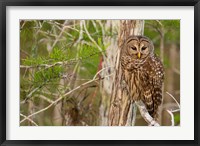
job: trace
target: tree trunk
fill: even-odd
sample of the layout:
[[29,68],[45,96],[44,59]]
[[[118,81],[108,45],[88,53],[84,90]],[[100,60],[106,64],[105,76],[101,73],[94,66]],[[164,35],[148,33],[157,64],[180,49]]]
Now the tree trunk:
[[[119,24],[120,24],[118,20],[107,20],[107,21],[104,27],[105,28],[105,32],[108,32],[112,35],[108,36],[105,36],[104,34],[103,39],[104,45],[110,44],[109,45],[106,49],[106,58],[103,58],[102,63],[102,69],[103,69],[100,75],[106,79],[100,81],[100,91],[102,96],[101,97],[101,101],[99,109],[100,122],[99,125],[103,126],[107,126],[108,124],[108,112],[110,103],[110,99],[112,90],[113,80],[114,80],[113,75],[111,76],[108,75],[110,75],[114,73],[114,71],[115,61],[118,49],[117,39],[118,39],[116,35],[113,34],[119,33],[116,31],[119,30]],[[107,77],[106,77],[104,76],[109,76]]]
[[135,125],[136,111],[136,107],[134,103],[130,97],[129,96],[128,91],[125,86],[124,84],[125,84],[122,74],[122,70],[120,64],[120,57],[121,49],[125,40],[130,36],[133,35],[143,35],[144,27],[144,21],[142,20],[121,20],[120,23],[120,31],[118,37],[118,47],[116,51],[117,53],[114,66],[115,71],[112,86],[111,100],[110,104],[110,108],[108,116],[108,122],[109,126],[128,126]]

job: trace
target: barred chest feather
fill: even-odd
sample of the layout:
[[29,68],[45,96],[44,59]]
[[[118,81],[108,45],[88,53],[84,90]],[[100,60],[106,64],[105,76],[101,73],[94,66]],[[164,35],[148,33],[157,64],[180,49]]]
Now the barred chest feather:
[[136,68],[131,71],[133,72],[131,72],[127,70],[124,71],[124,75],[125,81],[128,87],[126,88],[128,88],[129,94],[133,99],[135,101],[140,100],[142,96],[143,89],[142,76],[143,76],[142,72],[143,68],[141,66],[140,68]]
[[151,88],[153,88],[154,82],[155,80],[159,80],[156,78],[161,78],[160,83],[157,84],[161,87],[162,85],[162,80],[164,76],[162,72],[163,72],[163,68],[162,64],[159,63],[161,62],[158,62],[156,57],[152,56],[145,60],[138,60],[132,61],[128,63],[123,67],[124,69],[124,79],[127,85],[128,90],[130,95],[133,99],[134,101],[143,99],[144,97],[144,91],[146,91]]

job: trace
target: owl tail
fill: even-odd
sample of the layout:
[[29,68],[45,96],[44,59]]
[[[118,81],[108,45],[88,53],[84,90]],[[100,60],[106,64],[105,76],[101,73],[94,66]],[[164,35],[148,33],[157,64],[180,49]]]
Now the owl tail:
[[157,121],[158,119],[158,108],[160,104],[161,106],[162,98],[162,90],[159,88],[155,88],[153,92],[150,91],[152,90],[149,90],[145,91],[144,96],[144,102],[149,113],[154,119],[155,120]]
[[152,115],[155,120],[157,121],[158,117],[158,110],[160,109],[158,109],[162,102],[162,88],[155,88],[154,91],[153,95],[154,107],[154,111]]

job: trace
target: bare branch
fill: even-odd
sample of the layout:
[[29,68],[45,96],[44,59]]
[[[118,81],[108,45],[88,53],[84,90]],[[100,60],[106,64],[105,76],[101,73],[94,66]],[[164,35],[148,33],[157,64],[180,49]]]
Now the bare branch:
[[38,124],[37,124],[31,119],[24,115],[20,113],[20,117],[21,116],[25,118],[29,121],[36,126],[38,126]]
[[179,108],[180,110],[180,105],[173,95],[168,92],[165,92],[175,101]]
[[171,117],[171,126],[172,126],[176,125],[174,123],[174,116],[172,112],[173,111],[167,110],[166,110],[169,114]]
[[80,29],[79,36],[78,40],[74,43],[75,47],[83,38],[83,21],[85,20],[81,20],[80,23]]
[[162,109],[171,109],[172,110],[179,109],[178,105],[175,103],[170,103],[172,102],[169,103],[165,103],[162,105]]
[[61,65],[72,65],[80,61],[83,61],[84,59],[88,59],[88,58],[96,55],[100,53],[104,53],[102,52],[98,51],[100,52],[96,52],[92,53],[89,55],[85,57],[81,57],[73,59],[72,59],[65,61],[56,62],[52,64],[41,64],[29,66],[27,65],[20,65],[20,68],[29,69],[33,68],[37,68],[44,67],[46,69],[56,66]]
[[180,112],[180,109],[174,109],[176,110],[171,110],[171,112]]
[[53,102],[46,107],[28,116],[19,122],[21,123],[28,119],[29,118],[40,113],[45,111],[51,107],[56,104],[61,100],[75,91],[86,86],[87,85],[98,80],[103,79],[106,77],[102,77],[104,78],[99,78],[93,79],[80,85],[81,86],[78,86],[72,90],[66,93],[62,96],[61,96]]
[[21,103],[22,104],[24,104],[33,94],[43,86],[46,82],[41,85],[32,90]]
[[34,96],[34,97],[38,97],[48,102],[49,103],[53,103],[54,101],[50,99],[43,95],[39,95],[37,94],[35,95]]
[[146,108],[146,107],[142,101],[140,100],[141,101],[137,101],[135,102],[137,106],[138,107],[141,114],[141,115],[144,119],[149,125],[150,126],[160,126],[149,114]]
[[163,27],[163,24],[158,20],[154,20],[162,27]]
[[[60,33],[56,38],[56,39],[53,44],[51,48],[51,51],[53,49],[61,37],[66,28],[67,27],[63,27]],[[65,20],[64,25],[68,23],[68,20]]]
[[43,64],[30,66],[22,65],[20,65],[20,68],[24,68],[28,69],[35,68],[44,67],[45,69],[53,67],[59,65],[66,65],[71,64],[77,61],[75,60],[71,60],[73,61],[69,61],[57,62],[53,64]]
[[102,23],[103,22],[99,20],[96,22],[98,22],[101,28],[102,32],[102,38],[105,39],[105,32],[104,27]]
[[110,66],[103,68],[96,73],[96,74],[93,78],[93,80],[103,71],[106,69],[111,68],[113,66]]
[[99,50],[101,53],[102,51],[102,55],[104,59],[106,58],[105,53],[104,55],[103,50],[96,42],[91,36],[88,31],[86,26],[85,21],[83,21],[83,25],[86,33],[89,38],[95,45]]

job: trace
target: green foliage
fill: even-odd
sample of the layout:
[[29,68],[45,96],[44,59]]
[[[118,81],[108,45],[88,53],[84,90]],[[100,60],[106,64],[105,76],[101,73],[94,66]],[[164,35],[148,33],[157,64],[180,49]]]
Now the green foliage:
[[176,113],[175,115],[174,113],[174,117],[175,125],[179,125],[180,123],[180,113]]
[[42,26],[41,30],[45,32],[50,32],[52,30],[52,26],[49,22],[48,24],[48,21],[42,21],[38,23],[43,23]]
[[[145,22],[144,35],[149,37],[153,42],[155,47],[155,53],[158,55],[160,55],[160,46],[161,32],[164,33],[164,46],[171,45],[169,44],[175,43],[179,45],[180,43],[180,20],[145,20]],[[165,68],[169,68],[170,67],[170,63],[169,59],[167,55],[165,55],[163,59],[164,60],[163,64],[164,63]],[[165,52],[168,52],[168,49],[167,51],[165,47]]]
[[171,67],[170,64],[169,58],[165,56],[164,55],[164,59],[163,63],[165,68],[167,68]]
[[47,61],[41,57],[33,58],[35,57],[29,57],[31,58],[27,58],[23,60],[23,65],[29,65],[27,66],[31,65],[29,66],[35,65],[36,66],[41,64],[45,64]]
[[41,82],[56,81],[59,79],[60,75],[63,70],[64,69],[60,66],[55,66],[47,69],[43,69],[39,70],[34,73],[34,77],[33,81],[36,83],[40,82],[41,84]]
[[[23,101],[27,96],[32,91],[38,87],[41,87],[31,95],[31,99],[37,107],[41,106],[41,98],[34,96],[37,94],[45,96],[48,99],[55,100],[56,96],[52,94],[56,94],[62,95],[68,91],[81,84],[83,79],[84,80],[92,79],[98,71],[100,62],[102,58],[102,54],[106,52],[106,49],[111,43],[105,44],[103,36],[104,33],[108,37],[113,37],[117,38],[118,34],[116,33],[120,30],[111,31],[104,28],[107,20],[85,20],[86,27],[93,40],[90,39],[83,26],[80,26],[80,20],[72,20],[66,23],[65,20],[22,20],[20,23],[20,61],[21,65],[30,67],[29,69],[20,69],[20,100]],[[77,92],[71,95],[63,101],[63,106],[66,106],[69,110],[73,108],[81,108],[78,114],[81,118],[87,121],[91,125],[98,125],[99,103],[102,101],[98,92],[96,93],[96,88],[92,89],[83,89],[82,93]],[[160,53],[160,40],[161,36],[160,31],[164,31],[164,39],[165,46],[169,45],[173,42],[179,45],[180,39],[180,20],[145,20],[144,35],[149,37],[153,42],[155,46],[155,52],[159,57]],[[45,112],[44,125],[53,125],[51,120],[52,110]],[[164,62],[165,69],[169,69],[171,66],[169,56],[165,47]],[[28,105],[23,105],[19,111],[27,115]],[[175,123],[180,124],[180,114],[175,114]],[[70,64],[55,64],[59,62],[67,62]],[[65,29],[64,26],[68,26]],[[45,105],[49,105],[46,102]],[[84,101],[83,99],[87,97]]]
[[56,47],[57,48],[54,48],[52,52],[51,52],[49,56],[51,60],[55,61],[53,62],[62,61],[66,60],[66,56],[63,50],[60,49]]
[[62,50],[58,48],[54,48],[52,52],[46,57],[34,57],[36,56],[25,58],[27,59],[23,59],[23,63],[24,65],[33,66],[37,66],[43,64],[51,65],[52,64],[58,62],[66,61],[70,59],[68,57],[65,53],[64,50]]
[[152,39],[156,46],[157,44],[158,46],[159,41],[157,41],[158,37],[159,36],[161,31],[163,31],[165,35],[165,43],[171,43],[173,42],[179,44],[180,42],[180,20],[156,20],[158,21],[152,20],[145,20],[145,25],[144,34]]

